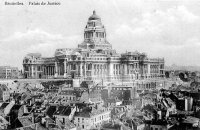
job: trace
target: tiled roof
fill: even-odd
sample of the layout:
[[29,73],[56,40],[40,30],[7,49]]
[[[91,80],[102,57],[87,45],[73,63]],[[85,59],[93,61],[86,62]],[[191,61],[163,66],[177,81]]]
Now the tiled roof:
[[58,106],[58,107],[55,113],[53,114],[56,115],[60,115],[69,116],[71,112],[71,107],[69,106]]
[[0,109],[4,109],[9,103],[3,103],[0,107]]
[[154,106],[149,104],[145,106],[144,105],[143,110],[147,111],[151,113],[153,113],[157,112],[157,109],[159,109]]
[[131,119],[133,120],[134,125],[138,126],[145,123],[144,122],[144,121],[139,118],[135,118]]
[[0,123],[3,124],[9,124],[9,123],[6,119],[1,116],[0,117]]
[[114,98],[110,98],[106,100],[106,102],[111,103],[116,103],[116,99]]
[[80,112],[75,112],[75,116],[82,117],[89,117],[100,114],[101,113],[105,112],[105,110],[103,109],[97,109],[93,107],[86,107]]
[[30,119],[30,117],[26,116],[22,116],[24,117],[18,117],[18,119],[21,123],[23,126],[29,126],[33,124]]
[[4,84],[0,84],[0,87],[2,91],[8,91],[8,87]]
[[22,105],[16,105],[16,104],[10,109],[13,110],[19,110]]
[[58,106],[49,106],[49,107],[46,112],[47,115],[52,118],[55,111],[56,111],[56,107]]
[[151,123],[151,125],[161,125],[166,126],[168,124],[166,120],[153,120],[149,123]]
[[66,120],[65,125],[68,129],[75,128],[76,126],[71,122],[69,121],[71,120]]
[[110,129],[108,128],[113,129],[120,129],[122,127],[118,124],[106,123],[108,124],[103,124],[102,127],[105,128]]
[[48,129],[44,127],[39,123],[36,127],[37,127],[36,130],[48,130]]
[[30,127],[24,127],[23,130],[35,130],[29,126]]
[[73,90],[64,90],[59,93],[61,95],[76,95],[76,92]]

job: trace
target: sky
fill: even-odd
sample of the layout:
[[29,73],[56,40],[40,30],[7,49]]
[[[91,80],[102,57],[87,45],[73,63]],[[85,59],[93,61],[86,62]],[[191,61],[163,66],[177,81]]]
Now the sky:
[[[189,65],[200,66],[200,59],[199,61],[200,54],[200,0],[1,0],[0,3],[0,66],[8,65],[18,67],[22,70],[22,62],[27,53],[41,53],[43,57],[50,57],[54,56],[55,50],[59,48],[76,48],[83,40],[83,34],[86,23],[93,10],[95,10],[97,15],[99,15],[106,29],[107,35],[107,39],[118,52],[121,53],[127,51],[137,51],[147,53],[149,58],[165,58],[166,65],[172,65],[172,64],[188,66]],[[28,1],[33,2],[60,2],[60,5],[29,5]],[[24,6],[16,5],[5,5],[5,1],[10,2],[24,2]]]

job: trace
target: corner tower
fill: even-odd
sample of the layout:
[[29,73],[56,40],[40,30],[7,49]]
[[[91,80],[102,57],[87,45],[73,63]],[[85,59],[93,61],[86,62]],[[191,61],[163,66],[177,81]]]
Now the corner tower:
[[84,30],[84,40],[80,45],[79,43],[78,48],[87,49],[93,49],[97,50],[100,49],[104,50],[108,50],[112,49],[112,45],[106,40],[106,31],[104,26],[101,22],[101,18],[98,15],[97,16],[95,11],[93,11],[93,13],[88,19],[87,25],[86,26]]

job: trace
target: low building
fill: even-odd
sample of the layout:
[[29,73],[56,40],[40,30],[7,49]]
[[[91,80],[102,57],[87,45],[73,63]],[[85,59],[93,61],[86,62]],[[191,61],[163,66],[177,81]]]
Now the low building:
[[0,100],[5,102],[6,101],[10,99],[10,93],[8,87],[4,84],[0,84]]
[[137,97],[138,96],[137,94],[137,90],[135,86],[131,85],[119,85],[112,84],[108,85],[108,97],[111,98],[116,98],[120,100],[129,100]]
[[17,79],[19,75],[19,71],[17,67],[4,66],[0,66],[0,79]]
[[9,123],[6,119],[1,116],[0,117],[0,129],[7,129],[7,128],[9,124]]
[[65,90],[61,91],[59,94],[58,92],[58,97],[62,99],[62,100],[71,101],[76,101],[77,99],[77,95],[75,91],[73,90]]
[[104,124],[103,124],[101,128],[101,130],[121,130],[121,126],[119,124],[109,123],[111,122]]
[[107,108],[101,107],[103,106],[99,107],[101,106],[96,107],[92,106],[87,106],[85,107],[81,109],[80,110],[77,106],[77,110],[74,117],[74,122],[76,125],[76,127],[81,129],[82,130],[95,129],[100,128],[101,125],[105,122],[109,122],[110,118],[111,120],[110,115],[111,111]]
[[168,126],[169,126],[166,120],[152,120],[150,121],[149,121],[145,123],[146,125],[146,130],[168,130]]
[[132,118],[128,117],[124,117],[122,120],[122,123],[130,129],[139,130],[145,130],[145,123],[143,122],[144,121],[139,118],[135,117]]
[[142,107],[143,107],[149,104],[154,105],[155,105],[155,103],[157,99],[157,95],[154,93],[147,93],[143,94],[140,94],[142,101]]
[[76,108],[75,108],[68,106],[58,106],[57,109],[58,110],[54,112],[53,116],[55,117],[56,123],[60,123],[64,125],[65,127],[67,125],[69,121],[71,121],[74,115]]

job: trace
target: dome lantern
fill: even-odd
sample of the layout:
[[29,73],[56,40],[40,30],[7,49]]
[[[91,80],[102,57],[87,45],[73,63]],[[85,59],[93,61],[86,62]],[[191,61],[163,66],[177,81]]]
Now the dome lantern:
[[96,16],[96,11],[94,9],[93,13],[89,18],[89,20],[100,20],[101,19],[97,14]]

